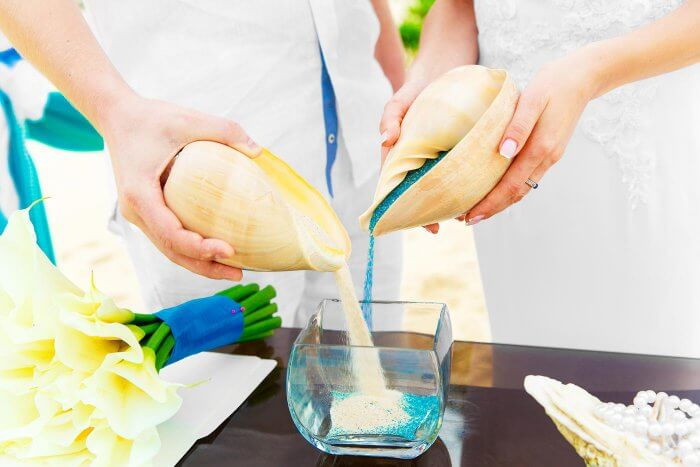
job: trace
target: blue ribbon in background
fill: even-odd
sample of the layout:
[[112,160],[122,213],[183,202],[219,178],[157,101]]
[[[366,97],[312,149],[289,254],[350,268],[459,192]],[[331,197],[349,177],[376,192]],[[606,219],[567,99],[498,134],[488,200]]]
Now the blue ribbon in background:
[[156,315],[170,327],[175,340],[175,345],[166,365],[174,363],[191,355],[234,343],[240,338],[244,328],[243,314],[240,304],[227,297],[218,295],[192,300],[177,306],[159,311]]
[[[37,171],[31,157],[28,153],[25,144],[24,131],[17,118],[11,101],[8,95],[0,89],[0,108],[4,115],[9,131],[8,160],[8,168],[0,167],[0,170],[9,170],[19,201],[19,209],[25,209],[35,201],[42,198],[42,193]],[[43,203],[39,203],[29,212],[37,237],[37,242],[49,259],[55,264],[55,257],[45,208]],[[4,214],[0,220],[0,233],[4,228],[6,216]]]

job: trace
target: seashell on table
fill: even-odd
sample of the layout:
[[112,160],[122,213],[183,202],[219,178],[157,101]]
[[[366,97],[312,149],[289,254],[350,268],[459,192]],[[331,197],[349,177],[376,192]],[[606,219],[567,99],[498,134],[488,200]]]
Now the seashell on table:
[[700,406],[688,400],[668,395],[662,392],[642,391],[637,394],[632,405],[605,403],[574,384],[564,384],[549,377],[529,375],[524,380],[525,389],[545,410],[560,432],[589,466],[633,467],[700,466]]

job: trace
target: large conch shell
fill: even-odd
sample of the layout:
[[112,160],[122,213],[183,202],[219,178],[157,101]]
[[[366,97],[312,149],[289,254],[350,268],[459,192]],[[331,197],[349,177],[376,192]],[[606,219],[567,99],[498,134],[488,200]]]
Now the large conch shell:
[[565,384],[547,377],[530,375],[525,378],[524,384],[525,390],[543,406],[547,414],[553,421],[560,432],[589,466],[632,467],[648,467],[678,466],[671,460],[648,450],[640,439],[629,433],[617,430],[606,424],[595,416],[594,409],[601,401],[581,388],[573,384]]
[[197,141],[189,144],[182,149],[171,168],[164,190],[166,204],[176,215],[185,227],[206,237],[224,240],[233,246],[235,253],[232,258],[218,260],[224,264],[248,270],[269,271],[304,270],[333,271],[341,267],[350,253],[350,241],[347,233],[333,210],[320,193],[283,161],[265,149],[254,160],[225,145],[207,141]]
[[372,205],[359,219],[364,230],[370,230],[375,209],[397,188],[411,171],[418,169],[431,159],[436,159],[441,152],[449,151],[438,163],[416,181],[389,206],[373,227],[372,231],[376,235],[453,218],[469,210],[495,186],[510,164],[510,160],[498,155],[498,146],[503,133],[513,114],[518,96],[517,88],[505,70],[489,69],[475,64],[453,69],[440,77],[423,90],[406,113],[402,123],[400,137],[389,153],[382,170]]

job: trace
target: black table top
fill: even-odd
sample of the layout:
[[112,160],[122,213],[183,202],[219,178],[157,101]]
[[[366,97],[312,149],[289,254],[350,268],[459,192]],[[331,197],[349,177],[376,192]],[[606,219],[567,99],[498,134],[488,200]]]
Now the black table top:
[[603,400],[630,403],[636,391],[644,389],[662,390],[700,403],[700,359],[693,359],[465,342],[454,342],[451,384],[443,425],[438,439],[433,446],[418,458],[410,461],[361,457],[341,457],[327,455],[315,449],[297,432],[287,408],[285,385],[287,359],[299,329],[280,329],[268,340],[227,347],[220,351],[275,359],[279,364],[242,406],[213,433],[196,444],[178,465],[185,466],[356,466],[580,466],[584,463],[559,433],[542,408],[522,388],[523,378],[529,374],[540,374],[579,385]]

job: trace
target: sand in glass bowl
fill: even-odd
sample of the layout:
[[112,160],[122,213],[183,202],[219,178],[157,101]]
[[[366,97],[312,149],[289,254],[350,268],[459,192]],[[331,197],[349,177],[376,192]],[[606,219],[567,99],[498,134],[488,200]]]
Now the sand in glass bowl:
[[[372,302],[374,316],[383,315],[382,323],[394,323],[375,326],[371,334],[374,346],[352,345],[345,311],[338,300],[324,300],[294,343],[287,371],[287,401],[292,418],[300,433],[313,445],[326,453],[389,457],[409,459],[419,456],[436,440],[442,421],[449,384],[452,341],[451,327],[448,310],[443,303]],[[406,333],[402,328],[403,314],[410,311],[434,317],[434,334]],[[363,362],[378,362],[381,370],[381,385],[367,385],[366,379],[358,376],[363,374]],[[376,368],[369,368],[370,374],[376,375]],[[397,319],[385,319],[391,314]]]

